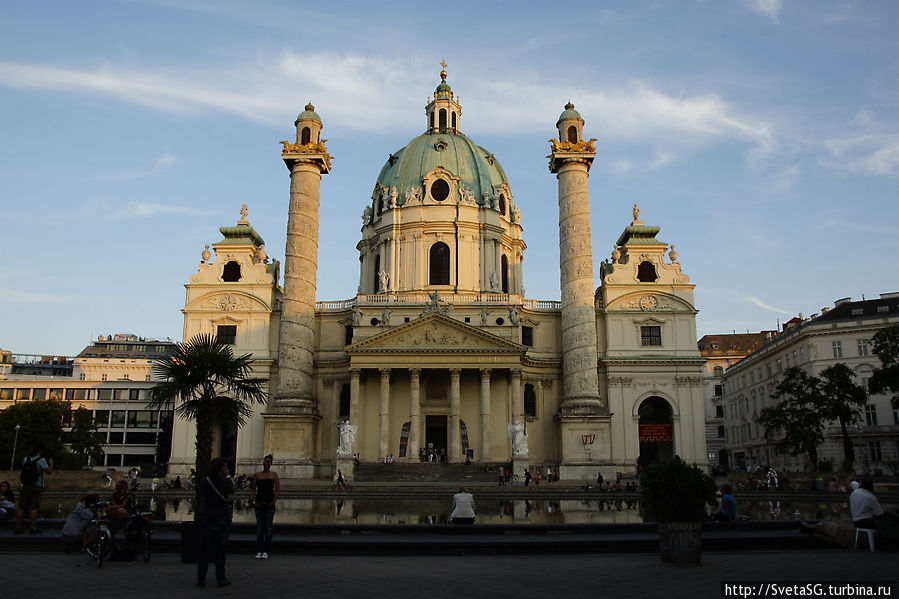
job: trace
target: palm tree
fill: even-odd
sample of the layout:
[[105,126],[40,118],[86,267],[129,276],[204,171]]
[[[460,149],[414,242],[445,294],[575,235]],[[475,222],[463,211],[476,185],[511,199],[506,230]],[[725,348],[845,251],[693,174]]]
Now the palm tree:
[[252,405],[266,401],[267,393],[262,389],[265,379],[259,378],[249,378],[252,362],[251,354],[235,357],[231,347],[212,335],[205,334],[195,336],[186,342],[177,344],[169,354],[154,363],[152,370],[162,381],[151,389],[151,397],[148,407],[159,410],[174,404],[176,415],[197,422],[196,459],[195,466],[198,476],[207,476],[212,458],[212,444],[215,425],[230,426],[234,424],[240,427],[252,412]]

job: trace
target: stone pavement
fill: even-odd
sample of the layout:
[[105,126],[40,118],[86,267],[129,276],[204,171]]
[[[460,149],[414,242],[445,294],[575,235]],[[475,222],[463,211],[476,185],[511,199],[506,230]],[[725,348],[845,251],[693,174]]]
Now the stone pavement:
[[234,585],[224,588],[194,586],[196,566],[182,563],[174,554],[154,555],[147,565],[141,561],[105,563],[101,569],[81,555],[54,553],[0,553],[0,587],[4,596],[30,599],[63,598],[182,597],[342,597],[455,598],[489,597],[544,598],[567,597],[721,597],[721,580],[814,582],[852,580],[897,580],[896,553],[836,550],[708,553],[699,567],[677,567],[662,565],[658,553],[632,554],[521,556],[347,556],[274,556],[265,562],[246,555],[228,555],[227,574]]

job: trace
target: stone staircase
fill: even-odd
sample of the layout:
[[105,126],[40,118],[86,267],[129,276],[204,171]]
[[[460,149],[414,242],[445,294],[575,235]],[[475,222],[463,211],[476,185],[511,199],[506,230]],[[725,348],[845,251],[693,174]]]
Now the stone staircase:
[[484,466],[476,464],[466,465],[462,463],[458,464],[440,463],[400,463],[386,464],[374,462],[364,462],[355,467],[354,478],[356,482],[415,482],[479,483],[496,482],[497,473],[488,472]]

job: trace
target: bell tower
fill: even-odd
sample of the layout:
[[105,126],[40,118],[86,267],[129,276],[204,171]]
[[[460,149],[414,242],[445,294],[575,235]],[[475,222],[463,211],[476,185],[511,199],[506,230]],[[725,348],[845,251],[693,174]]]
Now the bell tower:
[[310,102],[296,120],[296,143],[283,141],[282,157],[290,172],[290,193],[284,268],[284,291],[281,309],[278,362],[278,388],[265,414],[264,453],[276,454],[283,474],[288,477],[313,478],[315,467],[317,428],[321,419],[314,396],[313,377],[313,354],[319,215],[319,190],[322,175],[330,172],[330,156],[320,136],[323,123]]
[[570,101],[556,123],[560,138],[552,140],[549,168],[558,178],[561,306],[563,367],[563,394],[560,401],[559,416],[561,425],[562,453],[561,475],[566,478],[587,479],[595,477],[597,466],[611,459],[611,431],[608,404],[599,395],[597,369],[598,365],[596,315],[594,296],[593,262],[588,181],[590,168],[596,155],[594,140],[583,140],[583,120]]

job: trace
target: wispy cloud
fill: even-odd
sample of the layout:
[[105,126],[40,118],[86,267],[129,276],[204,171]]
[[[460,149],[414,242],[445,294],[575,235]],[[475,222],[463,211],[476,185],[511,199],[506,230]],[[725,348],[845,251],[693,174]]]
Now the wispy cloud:
[[143,202],[134,202],[118,208],[109,213],[110,220],[136,219],[154,217],[161,214],[201,214],[201,212],[184,206]]
[[842,137],[831,138],[823,143],[830,154],[830,159],[826,161],[829,167],[858,174],[873,175],[892,175],[899,174],[899,131],[889,131],[889,127],[877,121],[869,111],[863,110],[857,113],[855,118],[849,126],[853,131]]
[[177,162],[176,156],[172,154],[165,154],[154,161],[150,168],[138,171],[118,173],[113,173],[92,177],[93,180],[130,180],[148,177],[166,171]]
[[[252,121],[280,128],[307,99],[314,99],[330,126],[374,132],[420,128],[423,123],[410,122],[408,115],[420,110],[423,97],[409,95],[409,89],[430,90],[436,82],[429,76],[410,77],[409,73],[431,73],[414,58],[402,61],[330,53],[304,54],[285,52],[277,57],[262,57],[252,62],[200,69],[144,69],[109,65],[78,69],[32,64],[0,63],[0,85],[13,88],[48,90],[106,96],[176,114],[202,113],[211,110],[233,113]],[[750,144],[750,161],[762,160],[776,148],[775,136],[767,122],[739,114],[718,94],[672,94],[646,81],[634,81],[611,87],[583,86],[568,88],[560,85],[558,74],[531,73],[526,83],[519,78],[497,78],[495,70],[477,66],[464,79],[465,100],[471,104],[503,108],[466,115],[462,129],[474,133],[508,134],[525,133],[555,120],[565,100],[574,98],[595,131],[602,131],[605,139],[618,138],[648,146],[656,158],[638,168],[659,168],[691,148],[722,140],[735,140]],[[147,176],[144,172],[129,176]]]
[[783,314],[791,316],[792,312],[772,305],[765,302],[759,298],[754,296],[737,293],[738,296],[758,307],[770,312]]
[[770,18],[773,23],[779,23],[779,14],[783,7],[782,0],[744,0],[744,4],[751,10],[755,12],[766,16]]
[[862,232],[874,233],[899,234],[899,225],[894,225],[878,223],[856,222],[848,221],[843,218],[838,217],[834,217],[821,222],[811,227],[816,230],[837,229],[845,229]]

